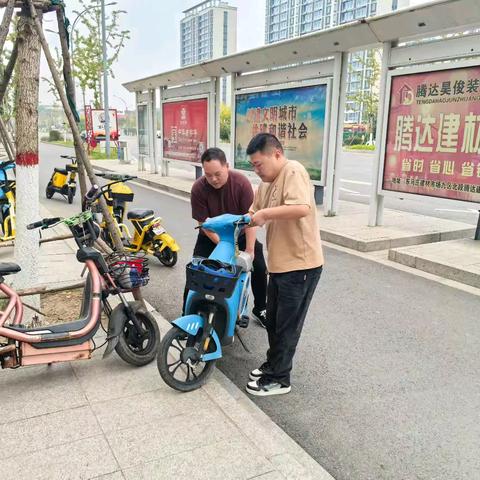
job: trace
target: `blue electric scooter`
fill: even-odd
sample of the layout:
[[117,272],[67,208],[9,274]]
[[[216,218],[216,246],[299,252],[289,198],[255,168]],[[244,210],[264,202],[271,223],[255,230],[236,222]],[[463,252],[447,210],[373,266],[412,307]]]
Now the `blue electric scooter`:
[[10,160],[8,161],[0,162],[0,229],[3,234],[0,234],[0,241],[5,241],[14,240],[16,232],[16,217],[15,213],[16,195],[16,180],[8,178],[7,170],[15,170],[16,165],[14,161]]
[[203,223],[202,228],[216,233],[220,236],[220,241],[210,256],[206,258],[194,257],[186,268],[188,294],[185,307],[185,315],[172,322],[173,328],[164,336],[160,345],[157,361],[160,374],[163,380],[172,388],[184,392],[195,390],[204,384],[213,371],[216,360],[222,357],[222,347],[233,343],[236,326],[248,327],[248,303],[252,257],[238,249],[238,236],[251,219],[248,215],[237,215],[225,214],[209,219]]

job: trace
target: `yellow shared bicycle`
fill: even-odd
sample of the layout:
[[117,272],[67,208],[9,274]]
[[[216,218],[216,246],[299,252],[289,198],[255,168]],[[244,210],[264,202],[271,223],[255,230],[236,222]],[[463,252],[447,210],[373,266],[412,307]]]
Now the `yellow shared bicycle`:
[[[176,241],[163,227],[161,217],[155,217],[152,209],[134,209],[127,212],[127,203],[132,202],[134,198],[134,192],[124,183],[137,177],[132,176],[110,173],[99,173],[95,175],[110,181],[105,185],[101,187],[102,194],[106,200],[107,206],[114,219],[126,251],[137,252],[142,250],[151,255],[155,256],[164,266],[173,267],[177,262],[180,248]],[[100,223],[102,237],[113,249],[114,245],[104,218]],[[124,221],[126,213],[134,228],[133,237]],[[94,211],[99,212],[98,204]]]

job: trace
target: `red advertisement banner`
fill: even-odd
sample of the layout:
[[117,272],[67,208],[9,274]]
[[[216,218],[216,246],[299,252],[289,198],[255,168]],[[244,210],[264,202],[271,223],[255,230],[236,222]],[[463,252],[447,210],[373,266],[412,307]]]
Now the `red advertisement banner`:
[[183,160],[191,162],[200,162],[201,155],[207,148],[208,126],[208,104],[207,99],[197,99],[175,102],[171,102],[163,104],[163,147],[164,157],[179,160]]
[[460,68],[393,76],[391,84],[383,181],[383,189],[393,191],[480,203],[480,66]]

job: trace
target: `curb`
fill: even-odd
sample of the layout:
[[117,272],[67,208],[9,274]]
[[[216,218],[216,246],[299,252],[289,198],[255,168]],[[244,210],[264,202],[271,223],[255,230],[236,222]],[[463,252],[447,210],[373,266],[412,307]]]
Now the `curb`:
[[[221,411],[273,465],[286,479],[311,480],[336,480],[331,475],[265,413],[240,389],[224,374],[216,368],[214,374],[208,383],[201,388],[211,400]],[[159,324],[162,334],[171,325],[149,302],[145,301],[148,309],[154,316]]]

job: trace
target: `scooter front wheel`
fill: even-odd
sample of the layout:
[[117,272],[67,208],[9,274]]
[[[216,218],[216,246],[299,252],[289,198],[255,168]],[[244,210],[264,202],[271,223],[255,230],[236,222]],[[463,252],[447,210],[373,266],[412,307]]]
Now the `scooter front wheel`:
[[124,325],[123,331],[115,348],[118,355],[126,362],[136,366],[142,366],[152,362],[155,358],[160,340],[160,332],[155,318],[138,302],[131,302],[133,312],[137,320],[145,330],[145,334],[141,337],[131,320],[127,320]]
[[204,362],[198,359],[196,354],[198,351],[196,345],[200,339],[200,335],[194,336],[190,335],[176,327],[172,327],[163,338],[158,352],[157,363],[160,375],[167,385],[176,390],[183,392],[187,392],[195,390],[204,385],[213,372],[216,362],[215,360]]
[[53,197],[54,193],[53,187],[52,187],[50,183],[49,183],[46,188],[46,197],[47,199],[51,199]]
[[68,188],[67,199],[69,204],[71,204],[73,203],[74,195],[75,197],[75,192],[74,188],[70,187]]

